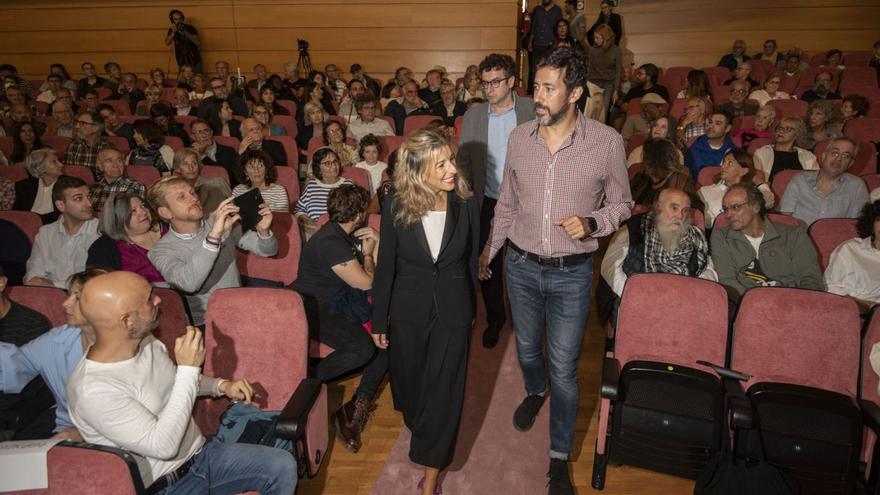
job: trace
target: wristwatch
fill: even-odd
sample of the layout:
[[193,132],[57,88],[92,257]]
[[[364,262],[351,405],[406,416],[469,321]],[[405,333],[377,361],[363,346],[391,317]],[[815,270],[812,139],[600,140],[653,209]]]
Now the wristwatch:
[[596,220],[592,217],[588,217],[586,218],[588,226],[590,230],[590,235],[598,230],[598,226]]

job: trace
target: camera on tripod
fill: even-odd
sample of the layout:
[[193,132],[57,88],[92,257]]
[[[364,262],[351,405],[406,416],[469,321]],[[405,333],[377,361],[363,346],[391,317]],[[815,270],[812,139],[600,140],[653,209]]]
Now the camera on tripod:
[[298,50],[299,56],[297,61],[297,65],[298,69],[303,70],[307,76],[311,71],[311,65],[310,56],[308,52],[309,45],[308,41],[302,39],[298,39]]
[[308,41],[301,39],[297,39],[298,45],[298,50],[300,55],[303,56],[308,56],[308,53],[309,45]]

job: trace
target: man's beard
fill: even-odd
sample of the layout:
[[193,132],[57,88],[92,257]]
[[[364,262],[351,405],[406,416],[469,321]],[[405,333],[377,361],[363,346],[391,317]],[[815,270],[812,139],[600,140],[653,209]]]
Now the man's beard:
[[566,116],[573,106],[573,104],[566,104],[556,113],[551,113],[548,107],[535,103],[536,108],[543,108],[547,113],[547,115],[543,117],[538,117],[536,114],[536,119],[541,126],[552,126],[559,122],[562,118]]
[[135,320],[133,326],[129,331],[128,337],[132,340],[141,340],[151,333],[159,327],[158,310],[157,308],[152,319],[149,320],[141,318],[137,313],[132,314]]
[[671,255],[676,252],[685,233],[690,226],[691,222],[688,218],[682,221],[666,222],[657,222],[656,227],[658,236],[667,254]]
[[815,93],[819,95],[826,95],[830,92],[830,88],[825,86],[826,85],[817,85],[814,90]]

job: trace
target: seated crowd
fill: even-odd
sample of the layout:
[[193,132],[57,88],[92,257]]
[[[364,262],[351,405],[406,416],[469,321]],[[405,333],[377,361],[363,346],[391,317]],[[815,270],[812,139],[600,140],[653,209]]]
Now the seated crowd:
[[[301,78],[296,64],[285,64],[283,76],[269,74],[263,63],[253,68],[257,78],[247,83],[231,75],[227,62],[218,62],[211,76],[182,65],[178,80],[152,70],[146,84],[111,61],[104,65],[106,79],[85,61],[82,80],[72,81],[61,64],[54,64],[42,88],[31,88],[10,64],[0,66],[6,86],[0,116],[14,146],[0,167],[19,166],[27,177],[14,182],[0,175],[0,210],[31,212],[42,223],[31,244],[12,242],[17,226],[0,219],[0,235],[4,240],[0,293],[0,394],[15,395],[41,376],[57,406],[53,418],[36,418],[26,431],[9,431],[0,423],[0,439],[55,437],[122,447],[137,453],[141,478],[154,494],[171,483],[198,483],[184,472],[246,473],[263,485],[234,485],[267,493],[292,493],[296,485],[296,460],[282,449],[207,440],[196,425],[191,410],[198,394],[250,401],[253,391],[247,380],[203,376],[205,315],[211,295],[220,289],[281,283],[244,277],[239,255],[273,258],[282,250],[278,218],[289,217],[304,243],[292,289],[302,294],[311,337],[334,349],[309,371],[324,383],[361,371],[358,391],[333,416],[336,431],[346,448],[356,453],[388,365],[386,353],[369,338],[370,300],[380,237],[366,222],[394,186],[395,156],[382,137],[404,136],[408,116],[437,116],[432,128],[457,143],[457,119],[482,102],[492,81],[484,81],[475,67],[456,83],[441,65],[427,71],[421,84],[405,66],[383,85],[354,63],[347,82],[333,63]],[[718,63],[731,73],[716,85],[702,69],[689,71],[681,87],[664,87],[658,66],[640,65],[604,114],[627,142],[630,188],[637,211],[612,237],[601,264],[600,301],[613,321],[627,279],[636,273],[673,273],[715,281],[724,286],[735,305],[750,287],[775,286],[825,290],[855,299],[864,313],[880,301],[880,190],[869,191],[863,178],[848,172],[873,143],[846,137],[847,126],[880,104],[857,94],[837,94],[842,60],[830,51],[826,63],[833,70],[809,72],[815,80],[800,96],[792,94],[808,72],[797,49],[747,56],[742,41]],[[23,285],[66,289],[65,324],[52,328],[46,318],[3,294],[15,272]],[[177,341],[173,356],[150,332],[157,327],[159,298],[151,287],[172,288],[184,297],[191,325]],[[835,248],[825,271],[806,227],[827,217],[853,219],[858,235]],[[237,199],[256,189],[262,199],[252,229],[244,231]],[[806,115],[793,116],[772,103],[797,98],[809,103]],[[68,138],[63,152],[43,144],[50,136]],[[672,115],[676,100],[683,102],[681,115]]]

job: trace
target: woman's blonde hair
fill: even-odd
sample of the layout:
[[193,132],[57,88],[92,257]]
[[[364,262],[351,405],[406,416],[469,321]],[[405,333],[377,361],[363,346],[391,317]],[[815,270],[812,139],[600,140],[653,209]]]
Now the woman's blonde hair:
[[[408,137],[397,152],[397,163],[394,174],[395,202],[396,210],[394,218],[396,224],[407,226],[419,222],[424,215],[434,207],[437,193],[428,186],[426,179],[429,170],[434,164],[440,151],[449,150],[454,158],[454,148],[441,133],[434,130],[420,129]],[[469,185],[460,172],[456,179],[455,191],[460,198],[469,198],[472,194]]]

